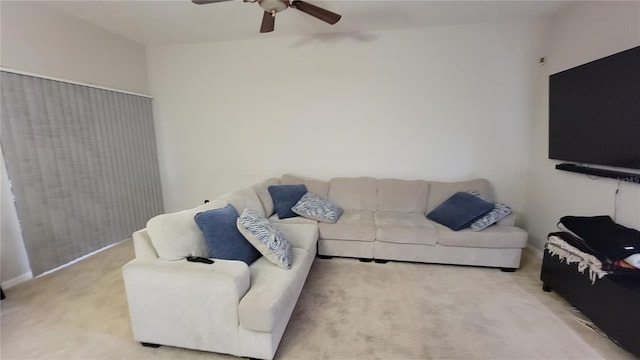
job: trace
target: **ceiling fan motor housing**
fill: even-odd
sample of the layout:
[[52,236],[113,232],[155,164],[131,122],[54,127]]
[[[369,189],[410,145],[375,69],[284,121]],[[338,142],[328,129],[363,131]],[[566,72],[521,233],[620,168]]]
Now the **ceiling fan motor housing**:
[[289,2],[286,0],[258,0],[259,5],[266,11],[273,14],[274,12],[277,13],[286,10],[289,6]]

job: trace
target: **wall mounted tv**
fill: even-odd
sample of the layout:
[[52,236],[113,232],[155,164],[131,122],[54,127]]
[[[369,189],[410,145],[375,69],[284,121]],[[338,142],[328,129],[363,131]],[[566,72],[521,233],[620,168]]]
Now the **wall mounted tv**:
[[640,169],[640,46],[551,75],[549,79],[549,158],[553,159],[585,164],[601,165],[631,169]]

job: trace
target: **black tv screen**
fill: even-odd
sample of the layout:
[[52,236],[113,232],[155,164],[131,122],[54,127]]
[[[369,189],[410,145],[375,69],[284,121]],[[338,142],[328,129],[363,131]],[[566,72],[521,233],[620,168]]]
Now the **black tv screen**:
[[549,159],[634,169],[640,169],[640,46],[551,75],[549,81]]

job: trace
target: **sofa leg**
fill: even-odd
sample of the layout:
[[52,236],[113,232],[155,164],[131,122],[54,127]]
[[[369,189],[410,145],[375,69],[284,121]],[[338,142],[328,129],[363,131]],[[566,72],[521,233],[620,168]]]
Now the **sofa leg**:
[[371,258],[359,258],[358,260],[361,262],[367,262],[365,263],[371,262],[374,260]]
[[141,341],[141,345],[145,347],[156,348],[160,347],[162,345],[152,343],[142,342]]
[[390,260],[380,259],[375,259],[374,261],[376,262],[374,263],[385,264]]
[[499,269],[503,272],[507,272],[511,273],[516,271],[516,268],[501,268]]
[[552,290],[551,286],[547,285],[548,284],[543,283],[542,290],[546,292],[551,292]]
[[334,256],[323,255],[319,255],[317,256],[321,259],[332,259],[333,257]]

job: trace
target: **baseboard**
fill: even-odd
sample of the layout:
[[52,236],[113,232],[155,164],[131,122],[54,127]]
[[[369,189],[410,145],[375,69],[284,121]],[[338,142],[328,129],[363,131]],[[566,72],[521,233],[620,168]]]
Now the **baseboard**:
[[74,264],[92,256],[103,251],[127,241],[132,239],[128,238],[115,243],[110,244],[92,252],[84,255],[69,262],[47,271],[38,275],[38,277],[45,276]]
[[3,289],[8,289],[21,283],[31,279],[33,278],[33,275],[31,271],[28,272],[23,274],[3,282],[2,283],[1,285]]
[[544,254],[543,251],[539,250],[540,249],[535,248],[530,244],[528,244],[525,249],[527,251],[528,251],[540,259],[542,259]]
[[[61,269],[67,267],[87,258],[107,249],[120,244],[131,239],[132,238],[128,238],[113,244],[108,245],[104,247],[78,258],[58,267],[45,272],[37,276],[44,276]],[[18,276],[12,279],[6,281],[1,283],[2,289],[8,289],[21,283],[28,280],[32,279],[33,275],[31,271],[29,272]]]

